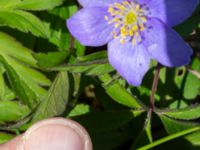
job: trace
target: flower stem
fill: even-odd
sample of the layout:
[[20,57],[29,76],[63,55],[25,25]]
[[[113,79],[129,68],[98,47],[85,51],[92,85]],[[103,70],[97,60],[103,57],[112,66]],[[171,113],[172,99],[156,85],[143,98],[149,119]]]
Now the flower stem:
[[70,44],[69,49],[72,50],[73,50],[75,45],[75,41],[74,37],[70,36]]
[[154,105],[155,101],[155,92],[156,94],[158,84],[160,72],[161,66],[159,63],[156,68],[156,72],[155,73],[153,82],[151,91],[150,100],[150,108],[153,112],[154,111],[155,103]]

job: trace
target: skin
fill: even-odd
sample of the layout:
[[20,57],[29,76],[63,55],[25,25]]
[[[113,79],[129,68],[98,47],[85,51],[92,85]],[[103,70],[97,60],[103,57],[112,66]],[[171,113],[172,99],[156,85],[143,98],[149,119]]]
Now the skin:
[[35,124],[31,127],[22,135],[16,137],[10,141],[2,145],[0,145],[0,150],[58,150],[56,149],[63,150],[92,150],[92,145],[91,140],[87,132],[81,125],[74,121],[68,119],[60,118],[51,118],[53,119],[49,119],[41,121]]

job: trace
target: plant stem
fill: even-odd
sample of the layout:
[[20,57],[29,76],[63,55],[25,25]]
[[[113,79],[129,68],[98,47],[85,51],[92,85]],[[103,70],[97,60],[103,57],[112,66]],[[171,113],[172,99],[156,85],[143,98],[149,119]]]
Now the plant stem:
[[196,127],[195,127],[181,131],[177,133],[173,134],[170,135],[158,140],[154,142],[144,146],[136,150],[147,150],[162,144],[167,142],[171,140],[173,140],[179,137],[181,137],[188,134],[193,133],[196,131],[199,131],[200,129],[200,127],[198,126]]
[[154,107],[155,103],[154,105],[155,101],[155,92],[156,94],[158,84],[160,71],[161,66],[159,63],[156,68],[156,72],[155,73],[153,82],[151,91],[150,100],[150,107],[151,111],[154,111]]
[[74,49],[75,41],[74,37],[70,36],[70,44],[69,49],[72,50]]

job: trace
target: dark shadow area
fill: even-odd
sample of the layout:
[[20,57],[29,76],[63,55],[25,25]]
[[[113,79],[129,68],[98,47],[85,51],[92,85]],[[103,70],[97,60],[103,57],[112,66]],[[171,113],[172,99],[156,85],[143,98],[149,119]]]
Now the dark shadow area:
[[151,150],[170,150],[168,149],[173,150],[200,150],[200,146],[195,146],[190,143],[190,142],[183,138],[180,138],[173,140],[162,144],[158,146]]

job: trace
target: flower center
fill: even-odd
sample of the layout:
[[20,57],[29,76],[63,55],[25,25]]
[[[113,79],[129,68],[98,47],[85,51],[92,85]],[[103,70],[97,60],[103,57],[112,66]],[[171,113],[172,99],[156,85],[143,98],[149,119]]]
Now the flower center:
[[139,3],[134,0],[126,0],[121,3],[115,3],[110,5],[108,9],[108,11],[110,15],[104,17],[108,22],[108,24],[113,24],[115,28],[113,29],[112,33],[114,38],[118,38],[119,37],[121,43],[124,44],[128,39],[129,41],[131,40],[134,45],[142,41],[142,36],[141,32],[145,30],[146,29],[147,15],[148,12],[146,7],[145,6],[141,6]]
[[128,25],[135,23],[137,21],[137,17],[135,13],[131,11],[128,13],[127,14],[125,17],[125,20],[126,24],[130,24]]

